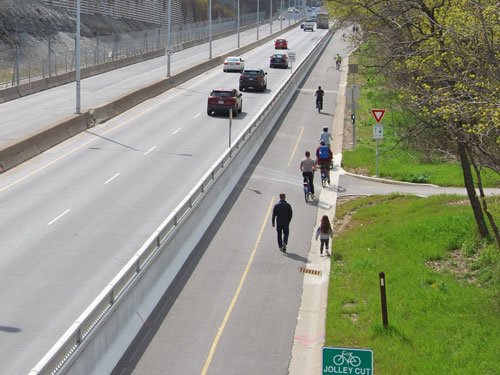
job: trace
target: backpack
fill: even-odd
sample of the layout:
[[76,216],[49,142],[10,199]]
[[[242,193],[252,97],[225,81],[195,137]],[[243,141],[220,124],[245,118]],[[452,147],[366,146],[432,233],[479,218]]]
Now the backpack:
[[330,159],[329,158],[329,150],[328,146],[320,146],[318,155],[319,157],[319,159],[326,160]]

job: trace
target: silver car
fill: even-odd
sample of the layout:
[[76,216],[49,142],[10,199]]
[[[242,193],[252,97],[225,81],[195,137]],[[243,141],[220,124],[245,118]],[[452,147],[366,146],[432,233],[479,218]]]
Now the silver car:
[[223,69],[224,72],[231,71],[237,71],[242,72],[244,69],[245,64],[244,63],[244,59],[240,57],[236,57],[232,56],[234,57],[227,57],[224,62]]

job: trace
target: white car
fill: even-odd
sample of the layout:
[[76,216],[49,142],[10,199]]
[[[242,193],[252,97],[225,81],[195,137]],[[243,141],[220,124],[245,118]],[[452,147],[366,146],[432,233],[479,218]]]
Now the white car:
[[224,72],[231,71],[237,71],[242,72],[244,69],[245,64],[244,63],[244,59],[240,57],[236,57],[232,56],[234,57],[227,57],[224,62],[223,69]]

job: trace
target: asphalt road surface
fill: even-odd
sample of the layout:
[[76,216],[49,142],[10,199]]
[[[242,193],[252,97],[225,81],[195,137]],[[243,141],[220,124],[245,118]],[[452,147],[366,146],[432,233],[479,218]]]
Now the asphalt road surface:
[[[3,302],[0,306],[0,336],[0,360],[4,374],[25,374],[33,367],[124,265],[226,149],[228,142],[228,116],[206,116],[207,95],[213,88],[222,86],[237,87],[239,75],[235,73],[222,73],[222,65],[115,118],[80,134],[16,168],[0,175],[0,195],[2,211],[0,218],[0,234],[2,257],[0,268],[0,298]],[[275,51],[272,40],[244,55],[248,66],[263,66],[268,72],[268,89],[263,93],[246,91],[243,95],[243,113],[233,119],[232,133],[235,138],[271,99],[273,93],[291,73],[288,69],[267,69],[270,54]],[[300,61],[327,31],[306,34],[298,28],[285,34]]]
[[[332,124],[340,75],[333,67],[333,57],[337,52],[345,55],[349,48],[339,35],[335,35],[295,98],[282,122],[270,136],[209,229],[151,316],[144,317],[144,327],[113,372],[113,375],[200,374],[288,374],[291,353],[303,285],[303,275],[298,268],[306,265],[319,202],[308,204],[304,202],[299,164],[306,150],[315,151],[322,128]],[[278,250],[275,229],[271,227],[270,211],[283,191],[294,210],[287,255]],[[319,114],[315,108],[315,91],[319,84],[326,92],[323,113]]]

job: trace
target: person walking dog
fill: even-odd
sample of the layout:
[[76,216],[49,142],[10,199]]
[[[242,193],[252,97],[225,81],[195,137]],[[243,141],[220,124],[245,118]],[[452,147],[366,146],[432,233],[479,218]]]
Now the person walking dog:
[[291,205],[286,201],[286,197],[285,193],[280,193],[280,201],[274,206],[272,216],[272,226],[275,227],[276,225],[278,246],[281,252],[286,252],[286,248],[288,243],[289,231],[289,224],[292,219],[293,214]]

